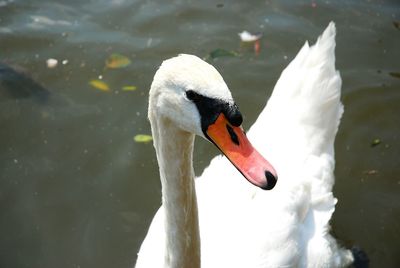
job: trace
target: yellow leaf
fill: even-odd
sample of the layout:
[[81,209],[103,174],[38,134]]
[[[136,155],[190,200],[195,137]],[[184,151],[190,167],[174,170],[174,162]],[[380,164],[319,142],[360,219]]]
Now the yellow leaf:
[[128,66],[131,62],[131,60],[127,57],[123,55],[116,53],[113,54],[109,56],[109,57],[106,61],[106,67],[111,68],[122,68]]
[[152,141],[153,139],[151,135],[141,134],[139,134],[134,137],[134,141],[140,143],[147,143]]
[[124,91],[133,91],[137,89],[137,87],[135,86],[123,86],[122,89]]
[[104,91],[109,92],[110,90],[109,86],[108,85],[108,84],[101,80],[95,79],[93,81],[92,79],[89,83],[91,86],[102,91]]

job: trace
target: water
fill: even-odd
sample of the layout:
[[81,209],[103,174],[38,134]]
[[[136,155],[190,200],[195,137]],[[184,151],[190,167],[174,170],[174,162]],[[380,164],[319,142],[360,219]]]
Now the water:
[[[400,79],[389,73],[400,73],[400,30],[392,23],[400,20],[400,3],[396,1],[260,1],[249,3],[242,1],[174,1],[174,5],[163,2],[115,0],[87,1],[36,1],[2,0],[0,4],[0,61],[23,71],[27,76],[0,87],[0,267],[129,267],[134,264],[137,252],[152,217],[160,202],[160,186],[152,144],[140,144],[133,141],[135,134],[150,134],[150,127],[146,118],[147,94],[153,75],[162,60],[180,53],[192,53],[203,57],[215,49],[241,50],[241,57],[216,58],[213,63],[222,73],[245,117],[245,129],[250,126],[264,105],[280,73],[307,39],[312,43],[332,19],[337,23],[337,66],[343,78],[343,99],[345,112],[336,142],[337,178],[334,193],[340,199],[332,222],[334,234],[347,246],[358,245],[365,249],[371,260],[371,267],[400,267],[400,229],[400,119]],[[243,30],[264,32],[260,54],[256,56],[251,48],[241,48],[237,33]],[[200,173],[217,151],[206,142],[197,139],[195,157],[196,174]],[[122,69],[105,69],[105,60],[113,53],[123,54],[132,60],[132,64]],[[89,81],[100,77],[111,86],[112,92],[103,92],[88,86]],[[59,59],[58,67],[51,69],[45,67],[48,58]],[[136,85],[137,91],[121,91],[123,85]]]

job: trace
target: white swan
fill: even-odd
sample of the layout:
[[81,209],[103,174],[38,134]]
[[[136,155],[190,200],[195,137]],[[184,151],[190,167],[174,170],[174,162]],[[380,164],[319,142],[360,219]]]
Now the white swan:
[[[311,47],[306,43],[295,58],[283,72],[268,103],[257,120],[246,135],[260,153],[272,162],[280,178],[272,191],[265,191],[243,180],[241,175],[225,157],[219,156],[215,157],[199,179],[193,180],[192,154],[194,134],[210,138],[231,160],[252,183],[263,188],[273,188],[276,174],[273,167],[266,161],[254,156],[253,171],[244,158],[231,152],[237,138],[241,145],[243,137],[240,133],[241,118],[223,79],[213,67],[194,56],[182,55],[165,61],[155,75],[150,91],[149,114],[162,184],[162,205],[155,216],[139,252],[136,267],[201,267],[250,267],[345,267],[355,260],[350,250],[340,248],[335,240],[329,233],[329,221],[334,210],[336,200],[332,194],[334,162],[334,140],[343,110],[340,100],[341,78],[335,67],[335,25],[331,22],[315,45]],[[263,169],[267,170],[266,177],[259,176]],[[222,128],[215,130],[222,121]]]

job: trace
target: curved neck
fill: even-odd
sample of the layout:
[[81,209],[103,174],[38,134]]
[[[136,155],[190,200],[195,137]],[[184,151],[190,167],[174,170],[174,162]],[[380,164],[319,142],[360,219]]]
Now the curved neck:
[[194,138],[193,134],[180,130],[169,120],[164,118],[150,117],[155,147],[159,166],[162,189],[162,201],[165,212],[165,230],[166,238],[164,267],[200,267],[200,241],[198,217],[197,204],[195,189],[194,174],[192,161]]

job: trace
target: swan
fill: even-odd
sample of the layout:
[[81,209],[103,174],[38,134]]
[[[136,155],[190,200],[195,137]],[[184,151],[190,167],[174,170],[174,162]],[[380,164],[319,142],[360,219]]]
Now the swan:
[[[331,192],[334,182],[334,142],[343,110],[340,100],[341,88],[340,74],[335,68],[335,24],[331,22],[313,47],[306,42],[297,55],[282,73],[267,104],[246,135],[241,128],[242,117],[224,80],[215,68],[195,56],[181,55],[164,61],[156,73],[150,89],[148,115],[150,121],[159,168],[162,190],[162,205],[153,219],[138,254],[136,267],[342,267],[350,265],[356,258],[352,251],[341,247],[329,233],[329,222],[337,201]],[[216,156],[200,177],[195,179],[192,162],[193,146],[195,135],[205,138],[217,146],[225,156]]]

